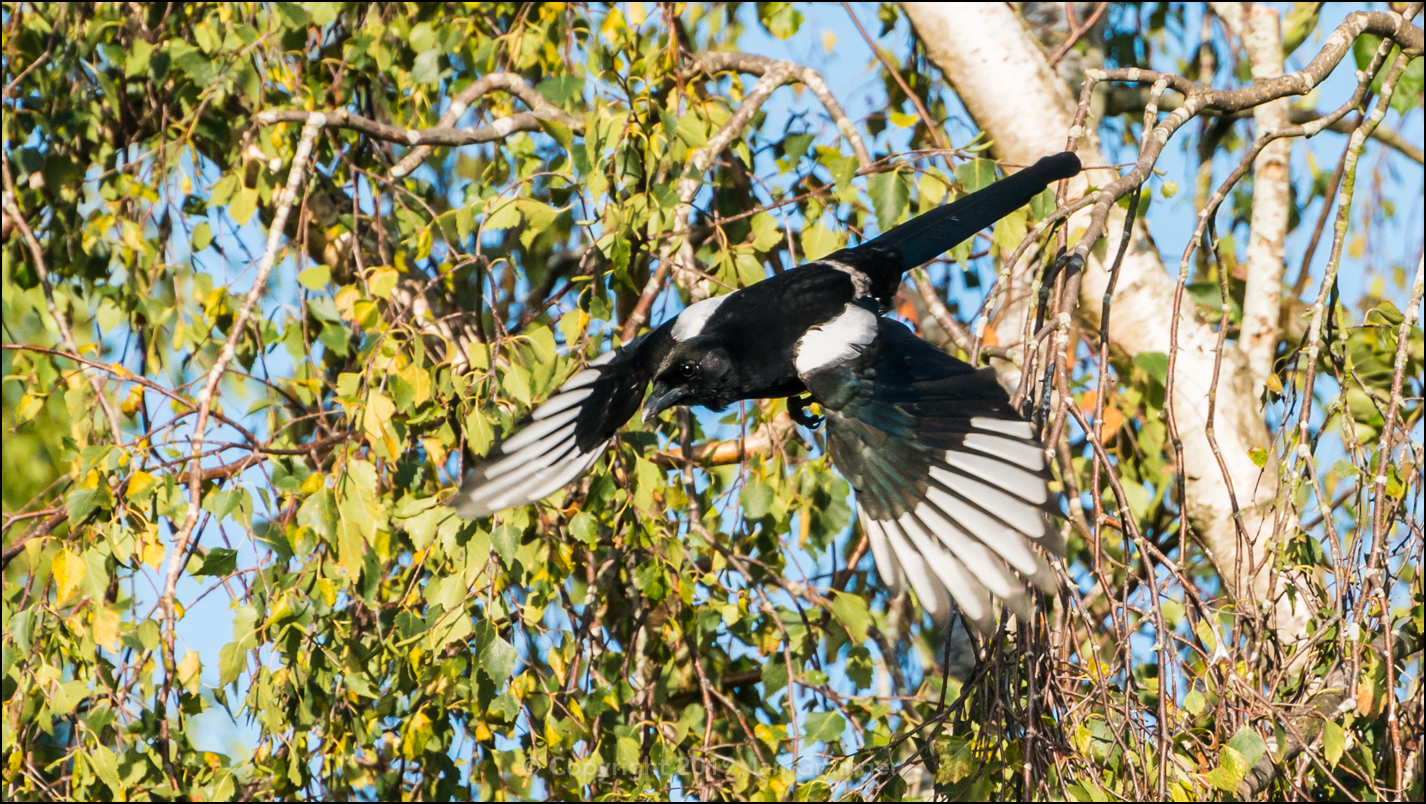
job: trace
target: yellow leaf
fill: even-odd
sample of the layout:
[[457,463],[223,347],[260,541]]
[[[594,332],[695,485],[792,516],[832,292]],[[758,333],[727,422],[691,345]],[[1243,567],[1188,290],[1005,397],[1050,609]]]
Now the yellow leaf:
[[387,268],[380,268],[372,271],[368,278],[368,286],[372,294],[377,297],[389,300],[391,292],[397,284],[398,274],[395,270]]
[[566,669],[563,657],[558,650],[553,650],[548,653],[546,657],[557,680],[562,686],[565,682],[565,671]]
[[373,443],[383,437],[386,433],[386,426],[395,411],[395,405],[390,399],[379,393],[374,392],[370,394],[364,413],[363,422],[364,429]]
[[413,364],[409,364],[400,371],[400,376],[412,389],[413,393],[412,400],[414,404],[420,405],[429,399],[431,389],[429,373],[418,368]]
[[58,587],[56,602],[62,604],[71,596],[76,588],[84,580],[86,573],[86,567],[81,557],[73,554],[66,550],[62,550],[52,559],[52,571]]
[[440,441],[434,438],[426,438],[421,441],[432,465],[439,466],[444,465],[446,458],[446,451]]
[[143,561],[158,570],[161,567],[165,556],[165,550],[163,546],[155,541],[144,546],[143,553]]
[[302,485],[300,491],[302,495],[307,496],[315,493],[321,490],[325,485],[325,477],[319,472],[313,472],[307,476]]
[[184,687],[192,694],[197,694],[201,675],[201,661],[198,653],[190,650],[186,654],[178,666],[178,672],[179,678]]
[[157,485],[158,481],[153,475],[142,470],[138,470],[130,476],[125,497],[129,499],[133,499],[143,495]]
[[119,632],[121,616],[118,612],[107,608],[99,608],[93,614],[93,629],[96,643],[111,651],[116,651],[119,646]]
[[324,578],[319,578],[316,583],[316,587],[323,601],[329,606],[334,606],[336,597],[336,589],[334,584],[330,579]]

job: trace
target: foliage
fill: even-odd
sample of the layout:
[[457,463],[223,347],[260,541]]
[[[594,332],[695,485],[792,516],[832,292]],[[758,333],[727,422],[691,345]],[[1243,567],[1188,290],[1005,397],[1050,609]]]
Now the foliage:
[[[1118,529],[1072,530],[1061,598],[1043,601],[1050,617],[1001,635],[963,686],[944,668],[945,635],[876,579],[842,481],[814,437],[792,431],[782,402],[631,426],[585,480],[540,504],[465,524],[440,505],[462,473],[578,367],[618,344],[661,263],[686,243],[702,273],[677,272],[645,312],[659,322],[695,297],[745,286],[989,182],[996,173],[981,140],[928,160],[911,149],[936,147],[907,90],[942,120],[958,108],[910,43],[900,81],[885,72],[885,112],[865,121],[873,166],[817,107],[776,125],[759,109],[703,172],[694,163],[755,90],[748,73],[701,71],[694,54],[737,49],[750,33],[796,38],[810,15],[796,4],[151,4],[4,4],[6,222],[3,249],[5,798],[662,798],[674,794],[766,800],[948,794],[971,797],[1124,797],[1166,765],[1175,798],[1231,795],[1259,757],[1285,741],[1303,680],[1260,689],[1275,657],[1248,652],[1258,620],[1225,597],[1215,568],[1180,528],[1172,444],[1163,422],[1166,355],[1114,359],[1102,441],[1140,533],[1178,566],[1172,578]],[[1320,406],[1312,436],[1341,442],[1342,460],[1296,479],[1286,504],[1315,517],[1285,537],[1279,561],[1316,570],[1325,608],[1357,606],[1357,616],[1318,623],[1331,636],[1313,671],[1393,628],[1400,644],[1421,645],[1422,580],[1412,562],[1386,561],[1382,598],[1360,591],[1372,529],[1372,486],[1402,317],[1380,272],[1354,304],[1337,304],[1315,399],[1299,399],[1304,363],[1287,341],[1269,403]],[[1356,709],[1325,722],[1295,791],[1372,795],[1391,777],[1387,701],[1421,700],[1418,683],[1372,652],[1354,682]],[[1391,557],[1420,549],[1421,330],[1412,328],[1399,421],[1414,465],[1389,468]],[[478,144],[437,148],[413,174],[392,171],[413,149],[331,114],[301,161],[302,120],[259,121],[259,113],[335,110],[408,131],[525,121]],[[1047,195],[956,253],[936,275],[990,276],[1054,202]],[[1110,513],[1118,509],[1108,474],[1094,468],[1091,436],[1069,424],[1061,480]],[[489,90],[448,121],[450,99],[490,74],[517,75],[535,94]],[[1073,375],[1074,403],[1092,415],[1100,367],[1085,346]],[[216,717],[238,722],[245,744],[220,753],[200,734]],[[1181,8],[1160,6],[1140,46],[1157,47],[1182,24]],[[1217,267],[1205,266],[1189,296],[1223,318]],[[1177,660],[1171,698],[1162,704],[1153,622]],[[1106,35],[1120,65],[1149,61],[1122,40],[1136,22],[1123,16]],[[214,630],[232,633],[214,657],[188,647]],[[681,181],[698,181],[694,216],[679,218]],[[253,288],[274,224],[277,269]],[[1147,601],[1145,571],[1170,583]],[[203,383],[218,365],[210,419]],[[879,13],[886,32],[899,24],[890,4]],[[1419,88],[1400,110],[1420,116]],[[1378,218],[1353,223],[1364,239]]]

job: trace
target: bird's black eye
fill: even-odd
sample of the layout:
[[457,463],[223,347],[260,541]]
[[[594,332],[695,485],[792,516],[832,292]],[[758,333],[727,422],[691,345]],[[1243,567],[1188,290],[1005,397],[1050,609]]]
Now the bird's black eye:
[[698,365],[692,362],[683,362],[678,367],[678,373],[685,379],[692,379],[698,372]]

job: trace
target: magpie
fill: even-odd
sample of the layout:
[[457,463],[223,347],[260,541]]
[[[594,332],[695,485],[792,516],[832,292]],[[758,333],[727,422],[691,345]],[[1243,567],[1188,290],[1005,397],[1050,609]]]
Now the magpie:
[[905,271],[926,263],[1028,202],[1051,183],[1079,173],[1079,159],[1068,152],[1049,157],[986,188],[912,219],[854,248],[847,248],[731,293],[699,301],[647,334],[599,357],[569,379],[465,481],[449,504],[467,520],[541,499],[583,475],[599,458],[618,429],[642,407],[644,421],[677,404],[720,410],[739,400],[789,397],[789,406],[805,424],[805,398],[821,405],[831,459],[855,490],[856,506],[880,575],[894,595],[909,585],[932,618],[943,623],[950,615],[952,599],[965,618],[986,633],[994,628],[993,595],[1021,618],[1032,613],[1026,582],[1052,593],[1055,579],[1046,561],[1031,545],[1062,556],[1065,542],[1044,516],[1056,512],[1047,485],[1050,474],[1033,427],[1014,410],[990,367],[977,369],[934,347],[882,312],[888,310]]

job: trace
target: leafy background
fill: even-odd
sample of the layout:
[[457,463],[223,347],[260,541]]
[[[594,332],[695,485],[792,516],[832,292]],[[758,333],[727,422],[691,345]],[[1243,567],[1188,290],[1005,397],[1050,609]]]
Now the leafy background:
[[[790,427],[781,401],[632,425],[586,480],[543,504],[464,524],[438,505],[461,472],[577,367],[633,334],[625,325],[671,250],[688,243],[703,275],[675,277],[642,311],[658,323],[700,293],[723,293],[820,255],[994,179],[985,146],[894,5],[852,7],[899,70],[887,72],[839,9],[788,4],[207,4],[4,4],[5,192],[36,237],[41,263],[8,209],[3,249],[4,606],[5,798],[32,798],[897,797],[1144,797],[1166,751],[1173,797],[1229,796],[1288,729],[1315,729],[1304,768],[1271,790],[1378,797],[1404,756],[1388,739],[1386,698],[1400,700],[1406,756],[1420,760],[1421,524],[1421,329],[1412,329],[1403,412],[1408,466],[1392,467],[1385,489],[1397,501],[1382,607],[1320,624],[1364,644],[1392,629],[1406,660],[1366,654],[1352,712],[1301,719],[1306,683],[1273,681],[1204,553],[1180,537],[1172,452],[1162,419],[1167,357],[1115,358],[1103,440],[1139,530],[1178,563],[1181,575],[1154,566],[1116,529],[1092,544],[1072,529],[1062,593],[1046,621],[1023,627],[947,673],[945,637],[906,598],[890,599],[859,547],[848,491],[811,432]],[[1366,583],[1362,554],[1339,546],[1371,521],[1367,498],[1409,273],[1421,250],[1420,168],[1374,142],[1334,305],[1347,370],[1324,359],[1312,420],[1325,507],[1304,483],[1292,499],[1303,523],[1279,560],[1315,568],[1324,600]],[[412,172],[409,146],[333,121],[312,139],[310,166],[298,159],[301,120],[259,120],[259,113],[338,109],[405,130],[436,128],[458,92],[489,74],[518,75],[530,91],[487,91],[457,121],[467,127],[520,118],[522,130],[435,151]],[[743,50],[816,66],[848,109],[874,163],[869,169],[805,83],[781,89],[702,164],[696,160],[754,89],[747,73],[700,73],[692,54]],[[1185,70],[1200,11],[1174,3],[1110,9],[1099,37],[1076,47],[1110,65]],[[929,269],[929,279],[953,314],[969,320],[1006,254],[1055,206],[1047,195]],[[1198,158],[1185,146],[1141,199],[1168,255],[1189,237],[1194,199],[1174,193]],[[1239,195],[1219,225],[1224,266],[1201,264],[1189,290],[1206,318],[1229,328],[1218,293],[1245,247],[1248,195]],[[1301,249],[1343,144],[1319,144],[1296,170],[1293,248]],[[1090,436],[1070,424],[1067,466],[1086,501],[1115,506],[1109,482],[1093,472]],[[1421,59],[1415,60],[1387,125],[1420,132]],[[1154,641],[1166,637],[1178,656],[1165,738]],[[279,258],[245,327],[235,330],[276,221]],[[1138,112],[1109,113],[1100,135],[1132,162]],[[1281,426],[1302,373],[1284,360],[1264,415]],[[230,340],[233,348],[193,462],[204,380]],[[1074,401],[1094,412],[1098,349],[1079,347]],[[897,311],[940,344],[947,339],[910,295]],[[682,179],[698,181],[691,219],[678,217]],[[296,164],[304,171],[288,216],[282,190]],[[1231,45],[1219,38],[1222,82],[1235,79]],[[1229,164],[1246,143],[1232,132],[1220,145]],[[927,130],[908,91],[946,128]],[[1319,39],[1337,20],[1302,17]],[[1225,673],[1214,651],[1226,642],[1235,672]]]

